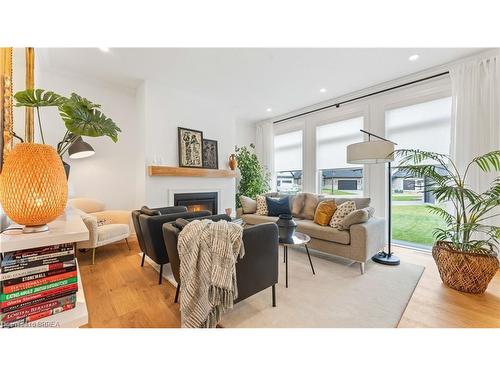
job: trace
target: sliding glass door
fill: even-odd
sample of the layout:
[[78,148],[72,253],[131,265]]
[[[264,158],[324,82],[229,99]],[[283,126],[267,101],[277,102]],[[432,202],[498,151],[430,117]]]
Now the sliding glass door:
[[[386,133],[387,138],[397,143],[396,149],[417,149],[448,154],[450,145],[451,107],[451,97],[447,97],[439,99],[391,109],[385,112]],[[393,167],[391,174],[392,180],[392,237],[394,242],[420,248],[430,249],[434,241],[432,236],[434,228],[444,226],[442,219],[435,215],[430,213],[426,206],[435,204],[435,199],[431,192],[425,190],[425,186],[428,181],[404,173]],[[394,161],[393,166],[397,166],[398,160]],[[427,163],[433,163],[430,159]]]

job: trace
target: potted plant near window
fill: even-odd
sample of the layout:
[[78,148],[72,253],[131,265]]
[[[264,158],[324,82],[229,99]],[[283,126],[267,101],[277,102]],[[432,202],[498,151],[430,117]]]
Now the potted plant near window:
[[469,174],[472,168],[479,168],[481,173],[500,172],[500,149],[475,158],[468,164],[464,171],[460,171],[450,157],[444,154],[410,149],[396,150],[393,155],[400,158],[398,168],[415,177],[426,178],[426,189],[434,194],[437,202],[448,203],[451,209],[447,210],[438,206],[428,206],[429,211],[443,218],[446,224],[444,228],[436,228],[434,232],[435,242],[432,252],[443,283],[457,290],[470,293],[483,293],[499,268],[498,249],[500,242],[500,227],[491,224],[490,220],[500,216],[497,210],[500,204],[500,176],[493,180],[489,189],[483,192],[477,192],[469,188],[468,181]]

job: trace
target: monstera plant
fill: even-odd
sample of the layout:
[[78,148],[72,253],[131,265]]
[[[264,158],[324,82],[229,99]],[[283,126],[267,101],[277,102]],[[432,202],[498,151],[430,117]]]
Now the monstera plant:
[[68,98],[51,91],[47,91],[42,89],[28,89],[26,90],[17,92],[14,96],[17,107],[33,107],[36,111],[37,120],[42,143],[45,144],[43,129],[40,113],[40,107],[57,107],[62,120],[66,128],[63,138],[57,145],[57,152],[61,158],[68,149],[80,136],[95,137],[107,136],[115,142],[117,142],[120,129],[113,120],[105,116],[100,110],[101,105],[93,103],[86,99],[74,93]]
[[472,293],[483,293],[500,266],[497,256],[500,243],[500,227],[493,224],[491,220],[500,216],[500,177],[493,178],[489,188],[482,192],[474,191],[469,184],[470,174],[473,168],[477,168],[480,173],[500,173],[500,150],[490,152],[472,159],[462,171],[449,156],[433,152],[410,149],[403,149],[393,152],[399,161],[398,169],[410,176],[424,178],[426,182],[426,190],[432,193],[438,202],[448,205],[448,210],[443,207],[428,205],[430,212],[443,218],[446,224],[443,228],[435,228],[434,235],[436,242],[433,248],[433,255],[443,282],[454,289]]

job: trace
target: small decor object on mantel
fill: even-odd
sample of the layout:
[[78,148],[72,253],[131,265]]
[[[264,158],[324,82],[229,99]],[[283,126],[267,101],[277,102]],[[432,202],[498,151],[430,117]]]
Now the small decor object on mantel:
[[212,169],[218,169],[218,144],[216,140],[203,139],[203,154],[202,156],[203,168]]
[[203,150],[203,133],[200,131],[178,127],[178,143],[179,163],[179,167],[203,168],[203,156],[202,158]]
[[500,243],[500,227],[488,222],[499,215],[495,212],[500,203],[500,176],[493,179],[489,188],[483,192],[477,192],[471,189],[467,178],[474,168],[484,172],[500,172],[500,150],[490,152],[476,157],[461,171],[449,156],[432,152],[408,149],[404,149],[393,152],[400,160],[398,168],[412,177],[423,178],[427,181],[425,189],[433,194],[438,202],[451,203],[454,208],[454,212],[449,212],[443,207],[428,205],[429,211],[444,219],[446,225],[442,228],[434,228],[435,243],[432,252],[443,283],[452,288],[463,292],[479,294],[485,292],[489,283],[498,271],[499,263],[497,250]]
[[238,165],[236,156],[235,154],[231,154],[229,157],[229,163],[228,163],[231,170],[235,170],[236,169]]

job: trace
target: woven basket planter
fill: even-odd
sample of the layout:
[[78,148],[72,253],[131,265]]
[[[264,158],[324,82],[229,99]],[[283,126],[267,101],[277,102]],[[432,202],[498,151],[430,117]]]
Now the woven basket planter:
[[496,273],[499,267],[499,259],[494,255],[479,254],[467,252],[457,251],[451,243],[438,241],[434,244],[432,251],[433,257],[437,265],[443,283],[452,288],[464,292],[478,294],[484,293],[489,283]]
[[20,143],[13,148],[5,161],[0,179],[0,201],[7,216],[16,223],[27,226],[37,226],[45,224],[55,219],[62,214],[66,206],[68,189],[66,177],[62,162],[56,151],[52,146],[32,143]]

